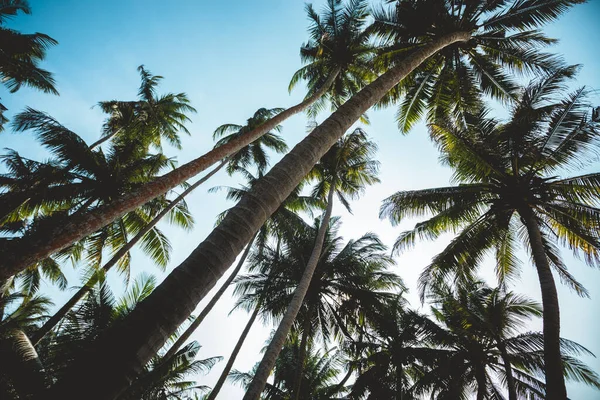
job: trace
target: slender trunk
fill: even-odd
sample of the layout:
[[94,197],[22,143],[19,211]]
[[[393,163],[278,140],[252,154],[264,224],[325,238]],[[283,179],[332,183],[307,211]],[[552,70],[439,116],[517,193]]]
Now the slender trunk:
[[303,328],[302,337],[299,349],[298,355],[297,366],[293,388],[293,392],[294,400],[300,400],[300,390],[301,390],[304,367],[306,356],[309,336],[310,336],[311,321],[310,316],[310,312],[308,312],[305,319]]
[[486,381],[485,373],[483,369],[484,368],[480,368],[478,366],[475,373],[476,377],[477,385],[477,390],[476,399],[479,400],[485,400],[485,396],[487,392]]
[[400,365],[396,367],[396,400],[402,400],[403,398],[403,372],[402,365]]
[[341,391],[346,383],[352,375],[353,369],[352,367],[349,367],[347,372],[346,374],[340,382],[330,391],[327,393],[331,396],[337,395],[339,391]]
[[259,307],[256,307],[241,335],[232,352],[226,365],[219,378],[219,379],[210,393],[207,400],[214,400],[218,394],[222,387],[228,375],[247,336],[250,330],[258,315],[259,311]]
[[199,326],[210,312],[240,271],[250,251],[256,235],[247,246],[235,269],[232,272],[228,278],[219,289],[200,313],[171,347],[164,356],[164,359],[168,359],[178,351],[192,334]]
[[539,278],[541,290],[543,309],[544,362],[545,366],[546,400],[567,400],[567,394],[563,371],[560,347],[560,314],[558,296],[555,283],[545,251],[543,242],[537,219],[531,209],[525,207],[519,212],[527,228],[532,254]]
[[119,128],[114,132],[108,135],[106,135],[102,137],[98,140],[89,146],[90,151],[91,150],[107,141],[111,139],[119,133],[123,128]]
[[324,95],[334,81],[339,71],[333,73],[316,93],[300,103],[285,110],[253,130],[221,146],[217,147],[201,156],[121,197],[111,203],[74,218],[69,218],[67,223],[53,228],[51,232],[47,231],[38,233],[4,244],[4,248],[0,248],[0,279],[13,275],[30,265],[53,254],[75,242],[102,228],[126,213],[132,211],[149,201],[163,194],[205,170],[214,164],[234,154],[276,127],[290,117],[303,111]]
[[[190,193],[214,175],[227,163],[225,159],[215,168],[209,173],[189,187],[176,198],[155,217],[108,261],[102,268],[102,272],[106,273],[114,267],[122,257],[126,255],[143,237],[149,231],[181,201]],[[83,286],[41,327],[32,335],[31,340],[35,347],[67,314],[86,294],[90,292],[92,288],[98,280],[98,274],[94,274],[94,276]]]
[[[113,399],[135,378],[136,374],[164,344],[167,339],[190,314],[228,268],[247,243],[317,162],[354,122],[401,80],[429,57],[445,47],[454,43],[471,39],[470,33],[458,32],[438,39],[411,54],[345,103],[302,141],[263,177],[252,188],[198,247],[142,302],[124,319],[118,323],[97,340],[91,353],[73,362],[63,379],[57,382],[49,395],[66,400],[77,399],[80,390],[94,386],[95,390],[89,394],[89,400]],[[102,386],[93,384],[102,375]]]
[[332,212],[333,204],[333,195],[335,191],[335,185],[332,184],[328,194],[327,207],[322,219],[315,241],[313,249],[302,276],[285,313],[271,341],[268,346],[243,399],[246,400],[258,400],[265,386],[276,361],[300,309],[302,305],[321,255],[325,238]]
[[506,378],[506,383],[508,388],[509,400],[518,400],[515,382],[512,370],[512,367],[505,344],[499,339],[497,341],[498,348],[501,354],[505,370]]

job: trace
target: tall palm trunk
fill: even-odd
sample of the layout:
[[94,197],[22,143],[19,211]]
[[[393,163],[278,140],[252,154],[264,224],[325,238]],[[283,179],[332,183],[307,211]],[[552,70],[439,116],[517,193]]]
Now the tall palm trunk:
[[166,360],[173,356],[199,326],[210,312],[240,271],[250,251],[256,235],[255,235],[246,248],[236,267],[232,272],[228,278],[219,289],[200,313],[171,347],[163,357]]
[[403,371],[402,364],[401,364],[396,367],[396,400],[402,400],[403,398]]
[[[263,177],[252,188],[181,265],[174,269],[158,287],[124,319],[99,338],[88,355],[73,362],[67,374],[56,383],[49,395],[66,400],[77,399],[81,391],[93,384],[96,389],[89,394],[89,400],[103,400],[114,399],[129,383],[143,366],[164,344],[169,336],[194,310],[197,305],[225,272],[251,238],[318,161],[355,121],[399,82],[423,62],[440,50],[454,43],[469,40],[471,36],[468,32],[457,32],[439,38],[417,50],[350,99],[313,131]],[[102,385],[95,385],[99,376],[102,376]]]
[[504,366],[505,370],[506,378],[506,383],[508,388],[509,400],[518,400],[516,388],[515,381],[512,370],[512,367],[505,344],[500,340],[498,340],[498,348],[500,351]]
[[[126,255],[143,237],[149,231],[181,201],[190,193],[214,175],[226,164],[227,160],[224,160],[215,168],[209,173],[189,187],[176,198],[154,218],[113,256],[102,268],[102,272],[106,273],[112,269],[122,257]],[[34,346],[59,323],[66,315],[86,294],[90,292],[94,284],[98,281],[99,276],[97,272],[87,283],[83,286],[41,327],[32,335],[31,340]]]
[[259,307],[256,307],[233,350],[225,367],[217,382],[207,398],[207,400],[214,400],[218,394],[222,387],[228,375],[247,336],[250,330],[258,315],[259,311]]
[[519,211],[527,229],[532,253],[540,283],[543,308],[544,362],[545,366],[546,400],[567,400],[567,394],[563,370],[560,346],[560,314],[558,296],[555,283],[545,251],[543,242],[537,219],[531,209],[525,207]]
[[332,73],[321,88],[311,96],[300,103],[283,111],[251,131],[220,146],[170,172],[106,205],[76,218],[70,218],[67,223],[56,227],[50,232],[46,231],[31,235],[4,245],[0,250],[0,279],[6,278],[23,270],[28,266],[57,252],[62,249],[102,228],[126,213],[132,211],[149,201],[163,194],[210,167],[212,165],[234,154],[276,127],[290,117],[303,111],[324,95],[332,84],[339,73],[339,70]]
[[258,400],[265,386],[276,361],[301,307],[311,282],[321,254],[333,207],[333,197],[335,190],[335,185],[331,184],[327,201],[327,207],[322,219],[317,235],[315,239],[315,244],[302,276],[295,290],[291,301],[271,341],[268,346],[243,399],[246,400]]
[[301,341],[298,354],[297,366],[293,385],[293,392],[294,400],[300,400],[300,390],[301,390],[304,367],[307,352],[308,340],[310,336],[311,321],[310,316],[310,312],[308,312],[305,318],[302,335]]
[[477,383],[477,390],[476,399],[479,400],[485,400],[486,394],[487,393],[486,378],[484,369],[479,367],[476,367],[475,376]]
[[89,146],[90,151],[92,149],[93,149],[98,146],[111,139],[124,129],[122,128],[120,128],[108,135],[106,135],[102,137],[98,140]]

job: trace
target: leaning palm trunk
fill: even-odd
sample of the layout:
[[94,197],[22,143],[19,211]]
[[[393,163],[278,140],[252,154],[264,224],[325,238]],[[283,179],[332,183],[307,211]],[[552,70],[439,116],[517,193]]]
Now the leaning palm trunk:
[[239,352],[250,330],[258,315],[259,311],[259,307],[256,307],[233,350],[226,365],[215,386],[212,390],[208,396],[206,400],[214,400],[217,396],[221,389],[228,375],[231,370]]
[[[457,32],[437,39],[415,51],[350,99],[313,131],[263,177],[252,188],[181,265],[174,269],[160,285],[122,321],[112,328],[94,344],[94,348],[85,357],[73,362],[67,374],[55,384],[49,395],[66,400],[77,399],[81,391],[92,386],[96,389],[89,394],[89,400],[104,400],[113,399],[135,378],[136,374],[164,344],[168,338],[186,319],[229,267],[252,237],[319,160],[351,126],[362,115],[391,89],[423,62],[440,50],[454,43],[469,40],[471,36],[468,32]],[[95,384],[101,375],[102,385]]]
[[507,389],[508,387],[509,400],[518,400],[516,389],[515,382],[512,370],[512,367],[505,344],[499,339],[497,339],[498,344],[498,348],[500,351],[505,370]]
[[273,337],[266,350],[243,399],[246,400],[258,400],[267,382],[267,380],[271,372],[302,305],[318,263],[322,250],[333,207],[333,197],[335,190],[335,185],[332,183],[328,194],[327,207],[322,219],[317,235],[315,239],[315,244],[302,276],[295,290],[291,301]]
[[46,231],[13,241],[0,250],[0,279],[7,278],[23,270],[28,266],[49,256],[102,228],[126,213],[134,210],[149,201],[165,193],[205,170],[214,164],[234,154],[276,127],[292,116],[305,110],[325,94],[334,81],[339,72],[335,70],[320,89],[311,96],[300,103],[283,111],[253,130],[232,140],[225,144],[215,148],[207,153],[152,181],[108,204],[90,212],[70,219],[67,223],[56,227],[50,232]]
[[[225,159],[215,168],[209,173],[189,187],[176,198],[166,207],[112,257],[102,268],[102,273],[105,274],[113,268],[118,262],[125,255],[164,217],[180,202],[190,193],[213,176],[227,163]],[[67,314],[86,294],[90,292],[93,286],[99,280],[99,274],[97,273],[83,286],[39,329],[32,335],[31,340],[35,347]]]
[[310,313],[308,313],[304,322],[304,327],[301,341],[298,354],[297,367],[295,374],[295,377],[293,385],[293,400],[300,400],[300,390],[301,390],[304,367],[306,356],[308,343],[308,339],[310,335],[311,322],[310,317]]
[[166,353],[163,358],[167,360],[175,354],[183,345],[191,335],[199,326],[210,312],[240,271],[250,251],[256,235],[255,235],[251,241],[247,246],[235,269],[211,299],[201,312],[188,327],[183,334],[179,336],[177,340]]
[[541,289],[543,309],[544,364],[545,371],[546,395],[546,400],[567,400],[567,395],[560,348],[560,314],[558,296],[555,283],[545,250],[537,219],[531,209],[524,208],[518,211],[526,226],[533,258],[537,271]]

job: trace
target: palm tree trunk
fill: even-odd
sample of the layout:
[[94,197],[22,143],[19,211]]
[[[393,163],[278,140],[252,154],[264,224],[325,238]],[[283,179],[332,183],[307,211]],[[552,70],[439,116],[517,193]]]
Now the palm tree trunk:
[[[64,378],[57,382],[49,395],[66,400],[76,399],[80,391],[93,385],[96,389],[89,394],[89,400],[103,400],[114,399],[129,383],[148,360],[163,346],[167,339],[190,314],[228,268],[247,243],[317,162],[354,122],[400,81],[428,58],[447,46],[470,39],[470,32],[457,32],[437,39],[412,53],[345,103],[302,141],[261,179],[252,188],[198,247],[141,303],[122,321],[111,329],[95,343],[93,352],[73,363]],[[103,385],[95,385],[99,376],[102,376]]]
[[485,373],[483,369],[478,367],[477,368],[475,373],[476,377],[477,385],[477,390],[476,399],[479,400],[485,400],[485,396],[487,392],[486,381]]
[[537,219],[531,209],[523,208],[519,212],[527,228],[532,254],[539,278],[541,290],[543,309],[544,362],[545,366],[546,398],[550,400],[567,400],[567,394],[563,370],[560,346],[560,313],[558,297],[555,283],[545,251],[543,242]]
[[333,207],[333,197],[335,190],[335,185],[332,184],[328,193],[327,206],[326,210],[324,214],[315,240],[315,244],[302,276],[285,313],[272,339],[267,348],[261,361],[247,390],[243,400],[258,400],[265,386],[276,361],[301,307],[311,282],[321,254]]
[[293,392],[294,400],[300,400],[300,390],[302,385],[302,381],[307,350],[308,343],[308,339],[310,336],[311,321],[310,316],[310,312],[308,312],[305,318],[301,341],[299,349],[296,372],[294,381]]
[[[142,239],[144,235],[148,232],[181,201],[190,193],[218,172],[226,163],[227,158],[209,173],[189,187],[176,198],[154,218],[113,256],[102,268],[102,272],[106,273]],[[92,288],[98,280],[99,276],[97,273],[83,286],[47,321],[32,335],[31,340],[35,347],[66,315]]]
[[53,254],[75,242],[102,228],[126,213],[132,211],[149,201],[163,194],[205,170],[214,164],[234,154],[276,127],[290,117],[303,111],[324,95],[332,84],[339,73],[339,70],[333,72],[320,89],[311,96],[300,103],[285,110],[253,130],[225,144],[215,148],[201,156],[123,196],[109,204],[98,208],[75,218],[70,218],[68,223],[55,227],[52,232],[48,231],[13,241],[0,250],[0,279],[13,275],[30,265]]
[[500,351],[504,366],[505,370],[507,387],[508,387],[509,400],[518,400],[515,382],[512,370],[512,367],[505,344],[498,339],[498,348]]
[[402,365],[400,365],[396,367],[396,400],[402,400],[403,398],[403,372]]
[[119,128],[114,132],[108,135],[106,135],[102,137],[98,140],[89,146],[90,151],[91,150],[107,141],[111,139],[119,133],[124,128]]
[[256,307],[233,350],[226,365],[215,386],[210,393],[207,398],[207,400],[214,400],[218,394],[222,387],[228,375],[247,336],[250,330],[258,315],[259,311],[259,307]]
[[253,243],[256,237],[256,234],[247,246],[235,269],[232,272],[228,278],[219,289],[200,313],[171,347],[163,357],[166,360],[175,354],[183,345],[191,335],[199,326],[210,312],[240,271],[251,249]]

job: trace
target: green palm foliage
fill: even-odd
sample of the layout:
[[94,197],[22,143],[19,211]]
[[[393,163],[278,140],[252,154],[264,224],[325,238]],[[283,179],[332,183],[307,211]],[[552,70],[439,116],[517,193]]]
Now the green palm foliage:
[[544,310],[544,333],[547,339],[547,357],[555,357],[546,365],[554,370],[553,381],[561,381],[559,345],[560,328],[557,294],[550,267],[560,276],[561,280],[582,296],[588,295],[586,289],[569,273],[560,256],[556,244],[564,245],[591,265],[597,265],[600,253],[600,238],[597,231],[600,222],[598,174],[594,173],[566,178],[556,176],[591,161],[599,149],[598,122],[588,118],[584,87],[562,98],[564,79],[573,75],[577,68],[571,67],[556,72],[534,82],[522,90],[507,122],[503,123],[490,117],[485,109],[469,118],[465,127],[448,122],[431,125],[430,133],[442,151],[442,160],[454,169],[459,186],[414,191],[398,192],[385,200],[380,214],[397,223],[410,216],[423,216],[432,212],[432,217],[400,235],[395,244],[396,252],[412,246],[417,239],[434,239],[446,231],[459,233],[422,273],[419,283],[423,294],[429,282],[452,277],[467,282],[490,250],[495,250],[496,272],[501,283],[514,278],[520,265],[515,252],[519,237],[531,249],[540,280]]
[[467,2],[438,0],[393,0],[393,6],[373,11],[374,23],[369,29],[381,42],[382,49],[376,61],[385,69],[403,58],[409,52],[434,38],[451,32],[462,31],[472,32],[472,38],[466,43],[460,42],[447,47],[433,56],[410,74],[383,99],[380,105],[385,106],[399,101],[397,120],[400,130],[405,133],[426,114],[429,123],[444,118],[453,117],[463,121],[465,113],[471,112],[480,105],[480,92],[504,103],[514,101],[518,95],[518,87],[515,78],[526,74],[553,71],[561,65],[561,61],[555,56],[540,51],[540,47],[552,44],[556,41],[547,37],[537,28],[555,19],[573,5],[583,1],[577,0],[543,1],[538,0],[494,1],[480,0]]
[[[233,155],[227,158],[227,172],[231,175],[239,168],[247,169],[252,165],[256,167],[258,172],[261,174],[265,173],[269,163],[269,159],[265,149],[271,150],[277,153],[285,153],[288,148],[283,138],[277,134],[281,131],[281,125],[277,125],[273,130],[268,132]],[[279,108],[268,109],[264,108],[260,108],[247,121],[245,125],[227,124],[222,125],[215,130],[213,137],[216,141],[215,148],[228,143],[252,131],[272,118],[283,111],[285,109]]]
[[307,98],[315,94],[331,76],[335,76],[335,80],[325,94],[310,107],[308,111],[309,115],[314,117],[317,113],[325,108],[329,101],[333,110],[371,81],[377,77],[372,65],[373,51],[370,41],[369,35],[365,30],[369,14],[367,0],[351,0],[344,3],[340,0],[327,0],[321,14],[317,13],[311,4],[306,4],[306,10],[310,23],[308,30],[310,39],[301,48],[300,52],[302,63],[307,64],[294,74],[289,85],[290,92],[301,80],[306,80],[308,88]]
[[[432,312],[441,329],[431,329],[441,355],[431,369],[424,373],[410,390],[417,396],[428,392],[440,399],[466,399],[475,391],[478,399],[503,398],[503,384],[508,381],[506,365],[512,365],[512,372],[517,398],[547,399],[546,387],[541,380],[544,376],[544,356],[542,335],[535,333],[515,334],[517,328],[533,316],[539,313],[539,306],[527,298],[509,293],[500,295],[497,289],[488,289],[476,283],[469,286],[452,289],[446,287],[436,288],[433,298]],[[572,341],[560,339],[560,348],[563,355],[563,370],[566,377],[599,388],[600,381],[596,374],[576,357],[580,355],[592,355],[586,348]],[[493,314],[504,313],[504,333],[482,322],[482,309]],[[503,304],[499,306],[497,300],[504,297]],[[504,361],[501,350],[503,346],[506,352]]]
[[[91,148],[77,135],[46,114],[32,109],[15,116],[15,129],[20,130],[33,130],[41,144],[51,152],[52,158],[48,163],[34,162],[23,158],[13,151],[3,158],[10,171],[2,176],[5,190],[0,197],[4,210],[3,225],[21,225],[19,235],[26,235],[32,232],[51,228],[70,215],[86,212],[113,200],[151,180],[166,168],[173,166],[173,160],[161,154],[147,154],[142,141],[114,142],[107,150]],[[127,243],[128,236],[142,229],[148,221],[169,203],[165,196],[148,203],[75,244],[67,253],[84,249],[87,261],[92,265],[100,265],[104,251],[109,250],[114,252]],[[169,258],[170,245],[167,238],[155,227],[143,237],[141,248],[161,266],[165,266]],[[193,221],[185,203],[180,203],[171,214],[170,221],[186,228],[190,227]],[[128,272],[130,258],[124,256],[119,265],[121,271]]]
[[162,149],[162,140],[166,141],[177,149],[181,149],[180,132],[190,134],[185,124],[191,121],[187,114],[196,112],[185,93],[170,93],[159,95],[157,89],[163,76],[153,75],[141,65],[138,69],[141,77],[141,82],[138,94],[138,100],[132,101],[124,101],[112,100],[98,103],[99,107],[109,116],[103,127],[102,137],[90,147],[95,147],[110,139],[121,138],[126,141],[132,138],[142,138],[147,145],[151,145],[157,149]]
[[[31,9],[27,0],[0,0],[0,80],[11,93],[18,91],[23,85],[35,88],[47,93],[58,94],[53,77],[51,73],[39,67],[40,62],[44,60],[48,48],[59,43],[44,33],[24,34],[4,26],[9,20],[20,12],[26,14],[31,14]],[[7,109],[0,103],[0,133],[3,129],[3,125],[9,120],[2,114]]]
[[[90,342],[123,318],[141,301],[149,295],[154,289],[156,282],[152,276],[140,275],[135,279],[130,288],[120,299],[116,300],[106,284],[98,284],[82,304],[70,312],[55,332],[45,338],[40,345],[40,357],[44,360],[45,372],[53,380],[61,376],[64,370],[75,357],[86,349]],[[119,398],[124,399],[156,400],[179,399],[195,393],[201,393],[208,389],[187,378],[191,375],[208,372],[220,357],[214,357],[203,360],[195,360],[199,347],[195,341],[177,352],[176,356],[168,360],[163,360],[159,354],[145,366],[129,387]]]
[[[345,388],[337,383],[337,377],[341,370],[342,355],[334,349],[323,352],[311,344],[309,344],[305,361],[305,366],[302,376],[303,381],[301,399],[324,400],[338,398]],[[273,383],[267,385],[262,398],[266,400],[287,400],[292,398],[293,386],[296,372],[294,367],[298,362],[299,344],[298,340],[290,340],[285,344],[275,365],[273,373]],[[253,378],[253,372],[242,372],[234,369],[228,378],[232,383],[247,387]]]

